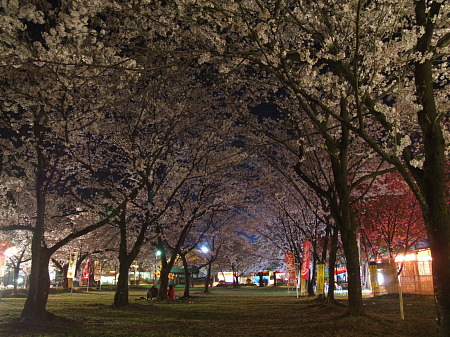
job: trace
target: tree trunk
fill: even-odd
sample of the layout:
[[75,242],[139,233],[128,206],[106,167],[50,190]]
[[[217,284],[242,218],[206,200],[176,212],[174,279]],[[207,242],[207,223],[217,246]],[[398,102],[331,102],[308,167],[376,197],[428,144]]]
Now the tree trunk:
[[[435,298],[436,302],[437,320],[438,327],[440,331],[441,336],[450,336],[450,262],[449,235],[443,235],[443,231],[439,231],[434,229],[430,237],[433,277]],[[447,232],[448,234],[450,225],[447,219]],[[438,226],[444,225],[446,221],[442,221]],[[435,229],[437,227],[434,221],[432,224]],[[430,222],[434,220],[439,221],[435,219],[430,219]]]
[[13,271],[13,286],[14,286],[13,290],[13,294],[16,295],[18,292],[18,287],[17,289],[18,283],[18,279],[19,277],[20,265],[18,261],[17,265],[14,266]]
[[26,302],[20,316],[22,321],[38,322],[49,318],[52,316],[46,309],[50,285],[49,270],[49,263],[51,255],[50,251],[44,245],[45,216],[46,208],[46,191],[45,187],[47,178],[46,175],[46,159],[43,152],[43,140],[44,128],[40,124],[41,112],[37,112],[35,116],[37,121],[34,123],[33,130],[37,143],[35,148],[37,159],[37,166],[35,186],[36,200],[36,218],[35,227],[33,233],[31,248],[32,257],[30,279],[30,286]]
[[167,264],[161,268],[160,283],[158,298],[162,300],[167,299],[167,291],[169,283],[169,275],[171,270],[173,266],[174,265],[169,263]]
[[363,311],[362,298],[362,291],[360,274],[359,255],[358,247],[356,239],[356,234],[354,230],[345,230],[341,232],[341,236],[342,242],[347,264],[348,286],[348,294],[349,310],[349,314],[353,316],[357,316],[362,315]]
[[[442,174],[437,171],[444,172],[443,167],[439,167],[438,163],[424,163],[425,178],[424,193],[429,207],[425,209],[424,218],[430,242],[432,261],[432,269],[436,307],[438,328],[441,336],[450,336],[450,237],[450,216],[446,199],[445,191],[446,187],[446,179]],[[442,143],[440,143],[441,153],[443,153]],[[440,163],[444,166],[443,159]]]
[[263,287],[264,285],[263,273],[261,272],[258,274],[259,278],[259,287]]
[[67,274],[69,266],[69,264],[64,264],[63,268],[62,269],[62,275],[63,277],[62,286],[64,289],[68,289],[68,281]]
[[131,264],[133,260],[131,259],[121,259],[119,266],[119,275],[116,288],[113,305],[116,307],[126,306],[129,302],[128,295],[129,297],[129,289],[128,285],[129,271]]
[[338,245],[338,236],[339,232],[337,228],[333,228],[332,231],[331,242],[330,247],[328,272],[329,276],[329,284],[327,297],[326,302],[332,304],[336,304],[336,301],[334,295],[335,286],[334,277],[334,272],[336,264],[336,260]]
[[184,293],[183,297],[187,298],[190,297],[190,288],[191,278],[191,274],[189,270],[187,261],[186,256],[185,254],[181,254],[180,252],[180,254],[183,264],[185,276],[185,282]]
[[341,233],[342,244],[346,261],[348,281],[348,294],[349,314],[352,316],[359,316],[363,314],[362,292],[360,272],[359,255],[359,251],[356,236],[356,228],[355,223],[353,220],[351,206],[348,198],[348,194],[344,193],[340,199],[339,210],[339,215],[333,215]]
[[186,271],[185,274],[185,281],[184,294],[183,296],[187,298],[188,297],[190,297],[190,289],[191,277],[191,273],[188,271]]
[[391,257],[383,267],[384,273],[383,272],[384,279],[384,283],[383,283],[386,290],[387,294],[398,294],[399,290],[399,283],[398,276],[397,265],[394,258]]
[[46,309],[46,304],[47,304],[50,285],[50,280],[48,266],[49,266],[50,258],[48,250],[42,246],[37,249],[38,253],[33,252],[32,265],[30,277],[30,286],[27,298],[20,317],[21,321],[32,322],[37,322],[54,317]]
[[127,249],[127,238],[126,215],[126,203],[119,215],[119,222],[118,220],[120,234],[119,253],[119,276],[117,281],[115,294],[114,299],[113,306],[118,307],[125,306],[129,303],[128,298],[129,290],[128,286],[129,272],[130,267],[135,256],[129,256]]
[[[424,62],[417,62],[414,69],[417,100],[423,108],[418,112],[418,120],[422,129],[425,158],[422,171],[412,171],[426,202],[420,202],[430,242],[432,261],[434,289],[436,303],[437,321],[441,336],[450,336],[450,218],[448,200],[448,178],[445,167],[449,161],[445,154],[446,144],[440,123],[445,113],[437,110],[435,99],[432,59],[427,57]],[[416,23],[424,29],[424,34],[417,40],[417,50],[424,55],[429,54],[435,47],[432,42],[435,25],[433,21],[438,14],[443,3],[435,2],[429,11],[422,1],[415,1]]]
[[232,267],[232,271],[233,277],[232,275],[233,282],[233,286],[234,288],[237,287],[239,282],[238,283],[238,278],[237,276],[235,264],[233,263],[231,267]]
[[212,261],[210,260],[208,260],[208,267],[207,274],[206,278],[205,283],[204,293],[208,293],[209,292],[209,288],[211,276]]
[[[349,314],[353,316],[359,316],[363,314],[362,295],[362,289],[361,284],[359,251],[356,236],[356,226],[350,197],[351,193],[351,184],[349,181],[349,157],[350,133],[348,128],[343,124],[339,143],[326,141],[327,146],[330,150],[330,157],[338,201],[337,207],[332,212],[341,234],[341,238],[347,265],[348,285],[348,294]],[[341,100],[341,116],[344,120],[348,120],[347,101],[344,96]]]

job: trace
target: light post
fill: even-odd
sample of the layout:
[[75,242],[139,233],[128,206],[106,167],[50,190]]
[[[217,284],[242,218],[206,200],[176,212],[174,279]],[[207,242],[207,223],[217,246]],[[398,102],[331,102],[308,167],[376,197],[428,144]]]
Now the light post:
[[200,249],[205,255],[206,259],[208,263],[207,276],[206,275],[205,287],[204,292],[207,293],[210,291],[208,290],[211,276],[211,268],[212,262],[211,258],[208,258],[207,254],[208,254],[210,250],[209,249],[207,246],[203,245]]
[[161,251],[160,250],[156,250],[155,255],[154,273],[154,284],[158,283],[157,282],[157,278],[158,264],[158,259],[161,255]]

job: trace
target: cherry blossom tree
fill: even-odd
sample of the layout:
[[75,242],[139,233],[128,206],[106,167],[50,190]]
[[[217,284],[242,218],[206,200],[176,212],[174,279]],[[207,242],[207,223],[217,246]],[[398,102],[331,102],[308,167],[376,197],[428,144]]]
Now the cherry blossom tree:
[[[449,253],[449,214],[446,199],[448,192],[445,185],[445,159],[448,143],[447,117],[448,105],[448,61],[449,38],[447,17],[449,9],[448,3],[440,1],[405,1],[401,7],[396,1],[374,2],[301,2],[291,5],[289,1],[257,3],[229,1],[226,5],[205,6],[203,11],[223,18],[232,15],[234,20],[223,20],[222,27],[230,23],[247,29],[247,34],[239,34],[253,40],[258,53],[251,52],[252,57],[244,57],[261,65],[265,71],[273,73],[297,98],[311,120],[321,116],[335,119],[346,130],[359,136],[382,157],[396,167],[414,193],[421,207],[431,244],[438,323],[443,335],[448,334],[449,310],[448,303]],[[223,44],[230,45],[229,54],[244,54],[242,47],[233,49],[235,40]]]
[[[218,84],[240,103],[228,108],[245,105],[247,97],[264,96],[279,100],[284,94],[290,98],[286,107],[295,124],[308,123],[307,134],[314,129],[324,138],[319,142],[328,154],[339,204],[334,212],[341,231],[347,256],[351,257],[355,249],[355,228],[349,200],[352,196],[349,181],[355,177],[347,176],[355,158],[349,155],[355,141],[362,139],[385,161],[396,167],[415,195],[421,208],[431,245],[438,321],[442,334],[447,335],[450,318],[449,261],[449,233],[448,190],[445,184],[445,167],[448,148],[448,54],[449,42],[448,21],[449,3],[444,1],[405,0],[400,7],[397,1],[306,1],[283,0],[256,1],[250,0],[145,2],[111,1],[73,1],[61,3],[41,1],[6,1],[2,4],[1,19],[2,109],[11,128],[34,136],[33,142],[6,142],[1,149],[11,154],[19,147],[35,154],[38,209],[35,234],[42,236],[46,202],[44,186],[60,172],[49,168],[63,168],[72,159],[67,148],[67,135],[85,134],[88,127],[95,136],[106,102],[116,102],[116,94],[132,79],[142,73],[197,64],[205,78],[202,84]],[[361,314],[355,263],[350,258],[351,286],[357,292],[349,297],[353,314]],[[304,143],[304,133],[297,133],[298,139]],[[24,124],[16,121],[17,116],[23,116]],[[78,136],[69,140],[78,144]]]
[[[54,4],[47,2],[11,2],[2,3],[1,17],[2,24],[1,37],[2,111],[1,128],[7,132],[2,134],[2,152],[4,171],[9,177],[20,179],[24,186],[21,193],[27,193],[32,201],[27,207],[32,210],[28,217],[33,220],[26,224],[5,224],[1,230],[19,229],[32,231],[33,235],[31,247],[32,259],[29,294],[21,315],[22,320],[41,320],[52,316],[45,309],[48,297],[49,282],[48,267],[51,255],[70,241],[100,227],[109,222],[108,216],[100,216],[103,195],[88,194],[88,186],[94,183],[74,158],[72,148],[74,144],[85,141],[86,134],[98,135],[97,120],[103,116],[102,106],[110,99],[116,85],[117,73],[101,66],[92,66],[92,62],[98,65],[123,64],[124,60],[106,47],[93,44],[91,32],[87,27],[88,13],[95,13],[102,7],[92,7],[76,2]],[[72,221],[70,216],[76,214],[88,214],[83,198],[101,207],[88,210],[95,221],[87,225]],[[122,71],[122,83],[127,81],[126,73]]]
[[[221,240],[220,233],[224,233],[219,229],[223,226],[223,217],[233,210],[235,204],[240,202],[243,194],[237,189],[235,179],[227,175],[230,164],[229,160],[220,160],[219,151],[212,151],[213,155],[207,155],[209,150],[203,153],[202,159],[206,159],[206,162],[201,163],[174,196],[171,208],[165,216],[166,223],[161,222],[157,227],[159,247],[166,247],[170,256],[169,260],[165,258],[165,249],[162,260],[159,298],[165,298],[168,279],[168,275],[179,255],[184,256],[190,251],[209,241],[209,266],[214,258],[218,254]],[[215,163],[214,159],[220,161]],[[208,163],[210,161],[215,164]]]
[[448,3],[440,1],[404,1],[400,7],[397,1],[370,2],[358,1],[343,2],[309,1],[268,1],[264,2],[244,1],[205,1],[199,4],[191,2],[193,17],[202,20],[204,30],[208,30],[209,50],[205,50],[202,61],[229,55],[232,60],[221,69],[228,71],[249,62],[259,64],[263,72],[273,74],[298,100],[313,122],[315,118],[333,118],[346,129],[364,139],[378,154],[397,168],[414,193],[422,209],[433,253],[434,278],[438,321],[444,336],[449,325],[448,292],[449,220],[444,171],[448,133],[445,128],[448,108],[446,96],[447,88],[449,34],[447,28]]

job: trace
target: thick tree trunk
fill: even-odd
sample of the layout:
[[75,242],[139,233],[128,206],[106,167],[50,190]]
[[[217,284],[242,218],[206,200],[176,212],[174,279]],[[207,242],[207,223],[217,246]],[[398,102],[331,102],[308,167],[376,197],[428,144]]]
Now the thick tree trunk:
[[426,1],[414,1],[417,26],[423,27],[423,34],[418,38],[416,48],[423,56],[427,56],[424,61],[416,62],[414,70],[417,101],[423,107],[418,113],[418,120],[422,130],[424,147],[425,160],[421,171],[411,170],[423,195],[423,199],[416,193],[421,206],[430,241],[432,260],[434,288],[436,303],[437,321],[441,336],[450,336],[450,218],[448,200],[448,178],[445,168],[448,162],[445,152],[446,144],[440,123],[446,111],[438,111],[435,99],[435,82],[433,76],[433,61],[429,55],[437,48],[434,44],[435,18],[444,13],[439,13],[444,2],[435,1],[427,8]]
[[346,229],[347,230],[341,231],[341,236],[344,252],[346,259],[347,266],[348,286],[348,293],[349,311],[350,315],[354,316],[358,316],[363,313],[361,280],[360,275],[359,254],[355,231]]
[[[428,177],[430,182],[427,185],[427,190],[426,195],[428,200],[429,210],[424,216],[431,247],[432,262],[434,290],[436,301],[437,317],[437,321],[441,336],[450,336],[450,242],[450,216],[446,200],[445,195],[436,193],[439,188],[441,191],[445,189],[445,178],[439,181],[434,178]],[[430,173],[431,177],[435,173]]]
[[[334,210],[334,217],[339,229],[347,265],[348,285],[348,292],[349,314],[353,316],[359,316],[363,314],[362,296],[362,292],[360,272],[360,264],[359,251],[356,236],[356,224],[354,218],[350,196],[352,192],[349,180],[349,159],[350,133],[348,128],[343,124],[339,143],[332,143],[327,141],[328,148],[332,151],[330,156],[333,174],[338,200],[337,209]],[[349,118],[347,107],[347,102],[346,98],[341,98],[341,117],[347,121]]]
[[[22,321],[27,321],[36,322],[47,319],[52,316],[46,311],[46,307],[50,285],[49,271],[48,269],[51,253],[44,245],[45,216],[46,208],[46,192],[45,188],[46,182],[46,161],[43,151],[43,128],[39,122],[35,122],[33,129],[37,143],[36,147],[37,163],[36,181],[35,185],[36,201],[36,218],[35,227],[33,233],[31,249],[32,257],[30,279],[30,287],[26,301],[20,317]],[[42,117],[38,112],[36,116],[37,121]]]
[[30,279],[30,286],[27,298],[20,317],[22,321],[29,322],[37,322],[51,318],[53,316],[46,310],[46,306],[48,299],[50,284],[49,270],[48,269],[50,257],[48,250],[40,246],[39,253],[33,254],[32,265]]
[[348,189],[348,176],[346,163],[341,154],[340,168],[333,167],[334,173],[335,183],[337,187],[339,198],[338,214],[335,214],[335,220],[338,225],[341,236],[342,244],[346,260],[348,281],[348,294],[349,314],[353,316],[359,316],[363,314],[362,295],[361,279],[360,275],[359,252],[356,236],[356,227],[352,212],[350,200],[350,192]]
[[128,295],[129,297],[129,290],[128,283],[129,271],[132,261],[131,259],[121,260],[119,267],[119,275],[116,289],[114,299],[114,306],[117,307],[126,306],[129,302]]
[[167,264],[161,268],[160,283],[159,289],[158,298],[162,300],[167,299],[167,291],[169,283],[169,275],[170,271],[172,268],[173,264]]
[[[446,231],[440,232],[437,231],[430,235],[432,262],[433,277],[435,298],[436,300],[437,322],[441,336],[450,336],[450,262],[449,235],[441,234]],[[450,226],[447,219],[447,233]],[[445,223],[443,220],[442,225]],[[432,219],[436,221],[438,219]]]
[[125,203],[122,210],[119,215],[119,221],[118,221],[120,233],[119,256],[119,275],[113,305],[116,307],[126,306],[129,302],[128,296],[129,294],[128,282],[129,276],[129,270],[133,262],[137,256],[144,240],[144,235],[148,224],[144,223],[141,228],[141,230],[132,248],[130,253],[128,253],[127,243],[128,239],[127,234],[127,222],[126,216],[127,204]]

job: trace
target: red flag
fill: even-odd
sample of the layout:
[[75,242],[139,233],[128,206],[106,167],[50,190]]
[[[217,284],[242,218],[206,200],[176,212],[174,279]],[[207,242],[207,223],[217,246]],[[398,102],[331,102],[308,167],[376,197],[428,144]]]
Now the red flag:
[[0,239],[0,276],[3,276],[5,264],[6,264],[6,259],[4,254],[8,247],[8,242],[6,241],[1,241]]
[[89,279],[90,273],[90,260],[89,258],[86,262],[86,263],[83,270],[82,277],[84,279]]
[[310,255],[310,250],[311,242],[307,241],[304,241],[303,244],[303,258],[301,272],[301,279],[307,280],[309,279],[309,275]]
[[285,258],[286,270],[288,277],[288,285],[294,285],[297,283],[297,279],[295,262],[295,258],[294,253],[285,253]]

